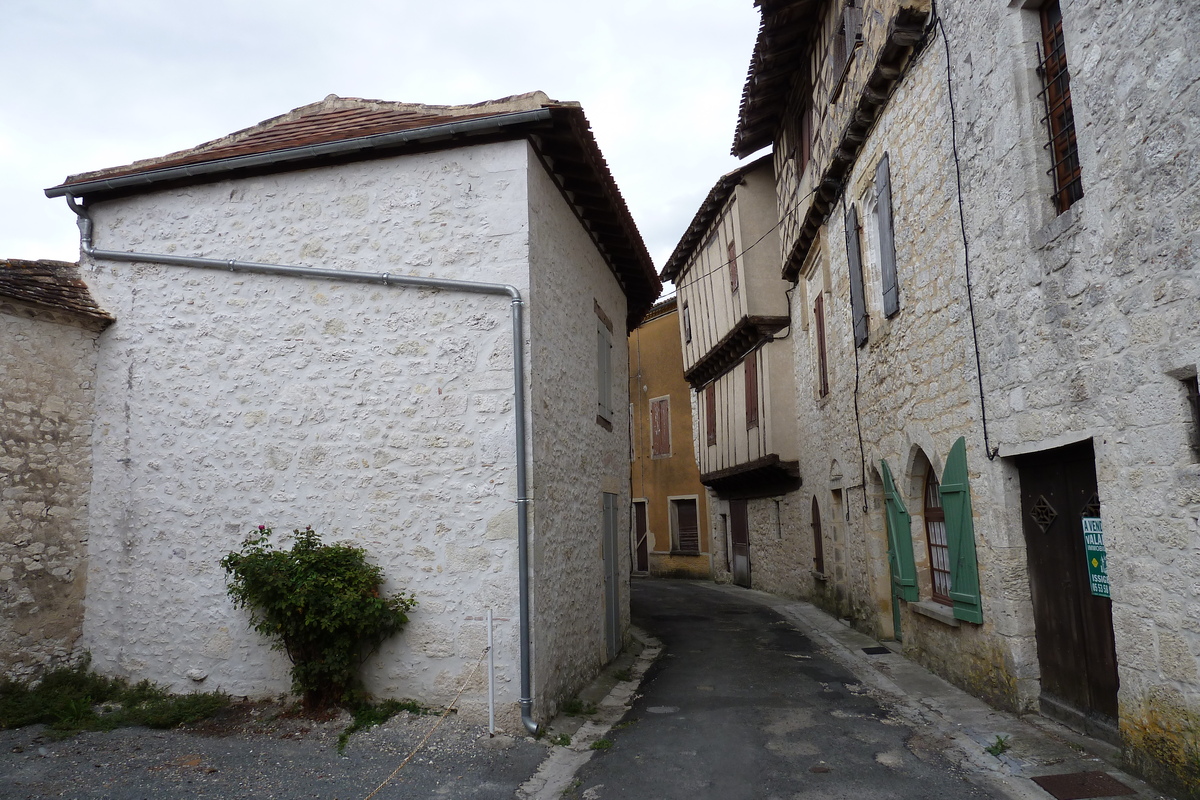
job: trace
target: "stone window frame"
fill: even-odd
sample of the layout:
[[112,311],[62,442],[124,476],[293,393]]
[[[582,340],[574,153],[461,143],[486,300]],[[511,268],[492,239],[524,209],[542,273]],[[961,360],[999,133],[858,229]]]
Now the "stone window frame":
[[1051,196],[1056,212],[1061,215],[1084,195],[1079,151],[1075,124],[1061,8],[1059,0],[1048,0],[1037,10],[1040,26],[1040,39],[1037,47],[1038,57],[1037,71],[1043,85],[1039,95],[1043,102],[1045,113],[1043,120],[1048,138],[1044,148],[1050,153],[1051,165],[1047,172],[1053,181],[1054,191]]

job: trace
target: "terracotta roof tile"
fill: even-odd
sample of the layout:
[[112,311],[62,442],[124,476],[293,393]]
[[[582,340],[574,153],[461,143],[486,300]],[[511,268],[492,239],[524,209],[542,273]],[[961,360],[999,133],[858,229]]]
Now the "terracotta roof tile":
[[99,307],[81,277],[77,264],[50,260],[33,261],[9,259],[0,261],[0,296],[19,300],[46,308],[61,310],[107,323],[116,320],[113,316]]
[[[130,194],[267,172],[281,172],[346,161],[378,158],[421,149],[461,147],[499,139],[527,139],[585,225],[630,300],[627,327],[634,328],[662,289],[644,244],[579,104],[552,100],[540,91],[472,105],[446,106],[401,103],[332,96],[197,147],[119,167],[72,176],[63,184],[46,190],[47,196],[70,195],[90,203]],[[421,131],[425,134],[404,135],[407,131]]]
[[359,138],[381,134],[429,127],[446,123],[555,106],[571,107],[578,104],[556,103],[540,91],[493,101],[469,105],[443,106],[328,96],[323,101],[298,108],[245,129],[189,149],[116,167],[71,176],[61,185],[66,186],[94,180],[142,173],[155,170]]

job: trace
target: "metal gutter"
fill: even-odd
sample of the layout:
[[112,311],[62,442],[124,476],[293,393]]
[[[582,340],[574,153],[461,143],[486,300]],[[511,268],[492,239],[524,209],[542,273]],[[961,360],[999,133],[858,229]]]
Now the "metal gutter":
[[216,160],[138,172],[134,174],[67,183],[43,190],[47,197],[79,197],[98,192],[110,192],[184,179],[219,175],[238,170],[304,161],[322,157],[365,151],[378,150],[460,136],[494,132],[513,126],[552,120],[551,108],[541,108],[533,110],[496,115],[324,143],[231,157]]
[[523,301],[519,289],[512,285],[461,280],[318,268],[185,256],[104,250],[93,247],[91,219],[70,193],[65,193],[71,210],[78,215],[81,251],[94,259],[184,267],[362,283],[374,283],[402,288],[435,288],[449,291],[510,296],[511,300],[517,489],[519,582],[520,702],[522,721],[529,733],[537,735],[542,727],[532,719],[530,629],[527,463],[525,414],[526,408],[524,368]]

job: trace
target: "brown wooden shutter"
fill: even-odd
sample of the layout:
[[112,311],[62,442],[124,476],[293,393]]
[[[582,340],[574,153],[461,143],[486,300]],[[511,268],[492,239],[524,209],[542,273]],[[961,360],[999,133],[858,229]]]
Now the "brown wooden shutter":
[[745,376],[745,389],[746,417],[747,429],[758,426],[759,421],[759,403],[758,380],[757,351],[753,351],[744,358]]
[[697,504],[695,500],[676,500],[678,547],[680,551],[690,553],[699,553],[699,538]]
[[857,208],[852,204],[846,213],[845,228],[846,242],[850,276],[850,295],[855,345],[860,347],[868,341],[868,317],[865,300]]
[[705,389],[706,442],[708,446],[716,445],[717,436],[715,385],[710,383]]
[[651,400],[650,407],[651,436],[652,446],[652,457],[662,457],[671,455],[669,398],[665,397]]
[[890,180],[889,156],[885,152],[877,168],[874,179],[877,201],[877,209],[880,261],[882,280],[883,301],[885,317],[892,317],[899,312],[899,301]]
[[728,264],[731,289],[735,291],[739,288],[739,279],[737,259],[737,253],[735,243],[731,238],[727,246],[727,260]]
[[825,573],[825,568],[823,550],[823,538],[818,500],[814,495],[812,503],[812,528],[814,552],[814,570],[819,573]]
[[816,332],[818,368],[818,382],[819,396],[824,397],[829,393],[826,339],[823,300],[823,293],[818,292],[814,305],[814,320]]

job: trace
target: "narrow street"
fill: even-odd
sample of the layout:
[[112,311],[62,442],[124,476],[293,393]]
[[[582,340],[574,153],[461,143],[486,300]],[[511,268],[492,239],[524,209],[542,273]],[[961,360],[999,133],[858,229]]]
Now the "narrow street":
[[975,798],[999,796],[973,784],[941,754],[945,743],[906,726],[868,695],[866,687],[772,608],[689,581],[635,580],[632,584],[633,623],[663,642],[664,653],[648,672],[629,714],[606,736],[613,744],[578,771],[574,795],[592,800],[620,798]]

